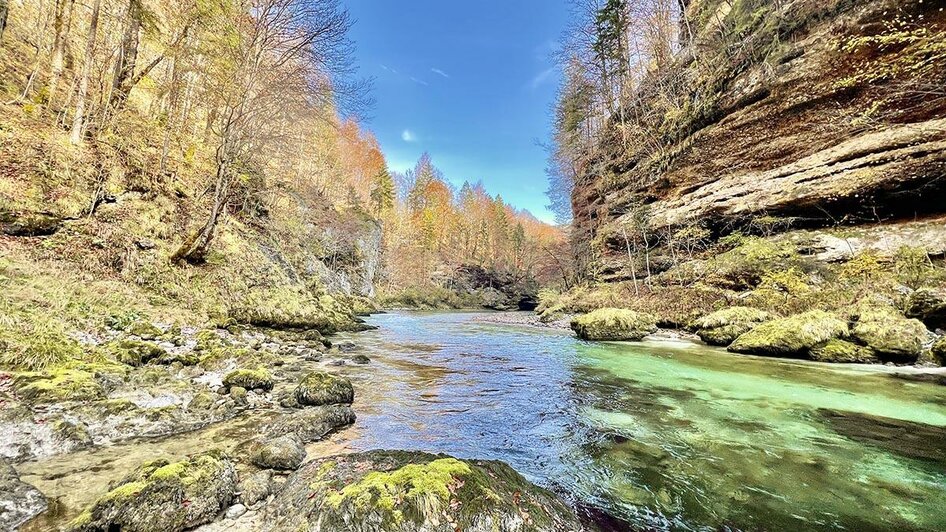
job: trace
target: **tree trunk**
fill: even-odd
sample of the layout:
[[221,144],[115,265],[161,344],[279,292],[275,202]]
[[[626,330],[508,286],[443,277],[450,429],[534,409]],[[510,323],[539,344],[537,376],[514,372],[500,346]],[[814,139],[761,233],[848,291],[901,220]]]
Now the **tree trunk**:
[[632,251],[631,242],[625,228],[622,226],[622,233],[625,241],[628,258],[631,269],[631,274],[636,296],[640,297],[640,292],[638,282],[635,263],[636,261],[635,257]]
[[2,39],[4,32],[6,28],[8,15],[9,5],[9,0],[0,0],[0,39]]
[[109,110],[116,110],[122,107],[127,98],[131,88],[131,82],[134,76],[138,52],[140,31],[142,23],[142,8],[140,0],[129,0],[125,29],[116,61],[108,106]]
[[74,118],[71,133],[71,143],[76,144],[81,143],[85,129],[85,116],[88,97],[89,81],[91,74],[94,55],[98,23],[101,4],[101,0],[94,0],[92,15],[87,41],[84,60],[79,83],[79,90]]
[[178,58],[174,57],[171,68],[172,68],[167,113],[167,121],[165,125],[164,137],[162,147],[159,173],[164,176],[167,172],[172,133],[176,130],[178,110],[180,106],[180,100],[182,69],[179,64]]
[[52,108],[55,100],[64,67],[65,51],[71,27],[72,16],[75,0],[57,0],[54,25],[54,40],[51,61],[51,72],[48,87],[47,107]]
[[218,160],[216,180],[214,190],[214,202],[207,220],[200,230],[185,240],[181,247],[171,256],[171,262],[178,264],[184,262],[195,264],[200,264],[205,262],[213,240],[218,222],[224,210],[232,178],[231,171],[232,163],[226,155],[220,155]]

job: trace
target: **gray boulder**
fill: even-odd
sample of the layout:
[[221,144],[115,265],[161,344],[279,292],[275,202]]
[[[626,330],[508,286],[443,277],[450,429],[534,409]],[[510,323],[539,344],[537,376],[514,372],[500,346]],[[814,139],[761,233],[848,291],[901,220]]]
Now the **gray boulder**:
[[271,437],[275,438],[289,434],[294,434],[302,443],[310,443],[322,440],[337,429],[350,425],[355,422],[355,414],[351,407],[340,405],[329,405],[325,406],[308,408],[282,416],[271,422],[263,428],[263,432]]
[[0,530],[15,530],[21,525],[35,516],[45,511],[48,506],[46,499],[36,488],[21,481],[15,469],[4,460],[0,458]]
[[304,461],[306,456],[306,451],[301,441],[292,433],[272,439],[265,439],[254,443],[250,452],[250,460],[252,464],[263,469],[269,469],[285,471],[290,471],[298,469]]

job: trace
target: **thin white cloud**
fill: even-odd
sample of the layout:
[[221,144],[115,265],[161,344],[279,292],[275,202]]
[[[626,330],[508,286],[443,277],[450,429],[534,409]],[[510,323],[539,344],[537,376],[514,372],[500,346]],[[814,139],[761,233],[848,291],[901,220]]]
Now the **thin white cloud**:
[[392,68],[389,67],[381,63],[380,67],[384,70],[392,73],[396,75],[399,75],[399,73],[396,69]]
[[537,89],[543,85],[551,79],[556,70],[554,66],[540,72],[534,76],[529,85],[533,90]]
[[409,143],[413,143],[417,141],[417,137],[413,132],[408,129],[406,129],[402,132],[401,137],[403,141]]
[[447,73],[440,69],[436,68],[432,68],[429,70],[434,73],[448,79],[451,77]]
[[428,84],[427,82],[422,80],[415,77],[410,77],[411,80],[416,83],[425,86],[429,86],[429,82]]

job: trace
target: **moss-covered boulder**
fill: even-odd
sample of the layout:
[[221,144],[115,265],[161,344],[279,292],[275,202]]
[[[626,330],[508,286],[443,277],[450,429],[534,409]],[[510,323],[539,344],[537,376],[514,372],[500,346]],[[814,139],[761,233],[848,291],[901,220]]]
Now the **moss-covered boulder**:
[[111,346],[111,351],[118,362],[135,367],[139,367],[154,361],[160,360],[169,356],[168,352],[159,346],[151,342],[132,340],[123,340]]
[[906,318],[890,310],[883,309],[860,312],[852,331],[853,336],[861,343],[873,349],[879,358],[885,361],[908,363],[915,362],[922,353],[924,345],[930,337],[930,333],[924,324],[918,320]]
[[47,509],[48,504],[44,496],[36,488],[21,481],[15,469],[0,457],[0,530],[17,530],[19,526]]
[[249,390],[259,389],[267,391],[272,390],[274,386],[274,381],[272,376],[266,369],[261,368],[257,369],[241,369],[235,370],[227,374],[223,380],[223,384],[229,388],[240,387]]
[[196,344],[194,350],[201,352],[210,352],[214,350],[222,348],[224,344],[223,340],[216,329],[204,329],[197,332],[194,337]]
[[743,237],[736,247],[710,258],[695,278],[702,279],[712,285],[734,290],[745,290],[755,288],[767,273],[773,272],[787,271],[793,268],[801,268],[804,262],[803,258],[799,256],[794,246],[787,242],[780,242],[759,237]]
[[294,393],[296,401],[302,406],[316,406],[338,404],[351,404],[354,400],[354,392],[351,382],[346,379],[323,372],[312,372],[302,379]]
[[932,360],[942,366],[946,365],[946,335],[937,339],[932,345],[930,349],[930,353]]
[[838,339],[832,339],[811,349],[810,354],[812,359],[821,362],[844,363],[877,363],[882,362],[877,357],[875,352],[870,348],[846,340]]
[[352,532],[403,532],[423,530],[427,532],[482,531],[498,532],[563,531],[582,531],[583,527],[570,508],[553,494],[531,484],[507,465],[493,461],[463,461],[444,455],[394,451],[374,451],[318,460],[310,463],[294,474],[266,509],[268,521],[275,531],[310,532],[333,530]]
[[921,289],[915,291],[908,296],[906,303],[906,317],[918,319],[922,321],[931,329],[946,329],[946,292],[930,289]]
[[657,331],[657,320],[654,316],[625,309],[605,308],[574,318],[570,325],[580,339],[592,341],[637,341]]
[[76,368],[58,368],[45,373],[38,373],[20,374],[14,380],[14,386],[19,397],[29,402],[36,403],[55,403],[73,401],[92,401],[106,398],[106,392],[102,385],[97,381],[94,373]]
[[67,528],[72,532],[97,532],[115,530],[130,531],[175,532],[192,528],[211,521],[232,502],[236,491],[237,475],[231,460],[219,451],[210,451],[180,462],[171,463],[166,460],[158,460],[146,463],[120,482],[77,517]]
[[190,411],[195,412],[210,410],[215,405],[217,398],[208,393],[202,392],[195,395],[188,404],[186,408]]
[[231,302],[229,317],[239,323],[276,329],[299,329],[304,330],[315,329],[324,334],[330,334],[340,331],[352,330],[357,322],[347,304],[329,295],[315,297],[306,291],[286,287],[282,288],[253,291],[245,295],[243,299]]
[[154,340],[160,337],[164,334],[162,330],[153,324],[147,321],[139,321],[132,322],[124,331],[130,335],[136,336],[144,340]]
[[772,319],[770,313],[754,308],[737,306],[723,309],[712,313],[693,322],[691,326],[706,344],[718,346],[728,346],[737,338],[759,324]]
[[249,452],[249,459],[252,464],[262,469],[268,469],[288,471],[299,469],[306,457],[306,451],[301,441],[293,433],[275,438],[261,440],[253,443]]
[[833,339],[845,337],[850,333],[848,323],[834,315],[823,311],[811,311],[804,313],[759,324],[746,333],[738,337],[728,348],[730,352],[771,356],[798,357],[809,357],[812,349]]

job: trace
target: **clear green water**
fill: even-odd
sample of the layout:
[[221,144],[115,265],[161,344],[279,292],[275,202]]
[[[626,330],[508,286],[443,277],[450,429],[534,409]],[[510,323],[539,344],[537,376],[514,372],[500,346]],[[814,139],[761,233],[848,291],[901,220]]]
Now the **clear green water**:
[[883,368],[836,366],[738,356],[686,342],[657,342],[633,344],[590,344],[577,341],[565,332],[483,323],[474,314],[390,314],[371,318],[382,329],[351,337],[374,361],[369,367],[344,369],[356,383],[359,421],[345,443],[348,449],[409,448],[504,460],[536,482],[560,491],[578,504],[600,509],[638,528],[676,530],[946,530],[946,387],[895,379]]

